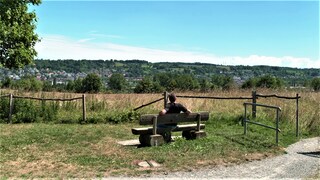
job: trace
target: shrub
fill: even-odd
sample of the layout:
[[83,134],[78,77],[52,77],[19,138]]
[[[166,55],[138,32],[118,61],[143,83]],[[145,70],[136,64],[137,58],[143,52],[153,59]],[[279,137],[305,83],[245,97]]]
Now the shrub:
[[140,116],[140,114],[138,112],[134,111],[122,111],[124,112],[120,112],[108,115],[106,118],[106,122],[116,123],[116,124],[124,122],[129,122],[138,121]]
[[27,100],[21,99],[16,99],[14,102],[12,118],[12,122],[15,123],[29,123],[38,121],[39,110],[35,105],[34,101]]
[[0,123],[4,123],[7,122],[9,113],[9,98],[0,98],[0,110],[1,108],[0,115]]
[[313,80],[311,82],[311,86],[314,91],[320,91],[320,78],[313,78]]
[[244,89],[251,89],[257,87],[262,88],[266,88],[273,89],[282,88],[284,85],[284,81],[281,79],[273,76],[267,75],[264,76],[256,78],[251,78],[247,80],[243,83],[241,87]]

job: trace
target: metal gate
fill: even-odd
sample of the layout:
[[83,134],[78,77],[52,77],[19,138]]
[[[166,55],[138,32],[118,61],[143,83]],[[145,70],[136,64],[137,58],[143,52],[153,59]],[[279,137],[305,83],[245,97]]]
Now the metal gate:
[[[280,131],[279,126],[279,113],[281,110],[281,108],[277,106],[273,106],[261,104],[251,103],[245,102],[244,105],[244,118],[243,122],[244,126],[244,133],[246,136],[247,132],[247,123],[249,123],[265,127],[266,128],[272,129],[276,131],[276,143],[278,146],[278,140],[279,142],[278,135]],[[276,111],[276,127],[269,126],[258,122],[252,121],[251,122],[248,118],[247,120],[247,107],[248,105],[255,106],[259,106],[269,108],[275,109]]]

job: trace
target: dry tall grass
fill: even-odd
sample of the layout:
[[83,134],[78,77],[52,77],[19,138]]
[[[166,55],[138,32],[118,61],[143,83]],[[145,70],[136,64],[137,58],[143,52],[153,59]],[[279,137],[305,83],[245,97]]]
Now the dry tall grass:
[[[105,113],[110,112],[114,113],[133,109],[142,105],[163,97],[163,94],[159,93],[160,94],[86,94],[87,112],[90,117],[90,113],[95,114],[104,112]],[[297,92],[285,90],[278,91],[265,89],[259,89],[256,93],[265,95],[272,94],[283,96],[295,97],[297,93],[302,97],[299,100],[299,114],[300,128],[307,128],[313,130],[319,130],[320,118],[320,92],[301,91]],[[251,100],[230,100],[202,99],[182,98],[178,98],[178,101],[186,106],[193,111],[208,111],[213,115],[242,115],[244,112],[243,102],[251,102]],[[279,99],[274,97],[270,98],[259,98],[256,103],[278,106],[282,107],[281,119],[287,121],[292,124],[294,124],[296,120],[296,100]],[[181,93],[175,93],[178,95],[203,96],[234,97],[251,97],[252,91],[248,90],[235,90],[231,91],[216,91],[208,93],[187,92]],[[19,91],[11,92],[1,89],[0,94],[13,93],[14,95],[49,98],[68,98],[81,97],[83,94],[70,93],[48,92],[33,93],[17,92]],[[164,105],[163,101],[161,101],[138,110],[141,114],[150,113],[157,113]],[[272,116],[273,112],[267,109],[258,107],[257,111],[267,113]],[[81,101],[76,101],[74,102],[76,108],[81,108]]]

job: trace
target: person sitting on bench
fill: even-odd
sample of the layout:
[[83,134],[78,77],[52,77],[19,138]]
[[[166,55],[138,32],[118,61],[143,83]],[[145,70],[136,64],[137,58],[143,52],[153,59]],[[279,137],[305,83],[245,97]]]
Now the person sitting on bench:
[[[172,93],[168,95],[168,96],[170,103],[168,103],[164,109],[159,112],[160,117],[162,115],[176,113],[181,113],[181,112],[189,114],[191,111],[181,104],[176,102],[177,98],[175,94],[173,93]],[[171,123],[169,124],[160,124],[156,127],[163,129],[165,129],[164,133],[162,133],[162,135],[164,138],[164,140],[168,142],[171,141],[171,131],[177,127],[177,123]]]

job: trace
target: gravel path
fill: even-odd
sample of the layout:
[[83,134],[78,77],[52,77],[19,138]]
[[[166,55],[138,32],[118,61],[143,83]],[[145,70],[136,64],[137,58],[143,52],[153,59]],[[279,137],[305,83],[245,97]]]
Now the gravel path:
[[318,173],[320,173],[320,137],[314,137],[316,138],[304,139],[298,142],[289,146],[286,150],[287,154],[261,160],[262,161],[255,161],[239,165],[230,166],[228,167],[220,166],[212,168],[204,169],[198,171],[186,172],[178,172],[170,173],[166,175],[160,175],[152,176],[152,178],[165,179],[169,178],[178,179],[191,179],[195,178],[214,179],[228,178],[235,179],[243,178],[248,179],[255,179],[259,178],[270,179],[276,179],[283,178],[298,179],[310,177],[314,177]]

